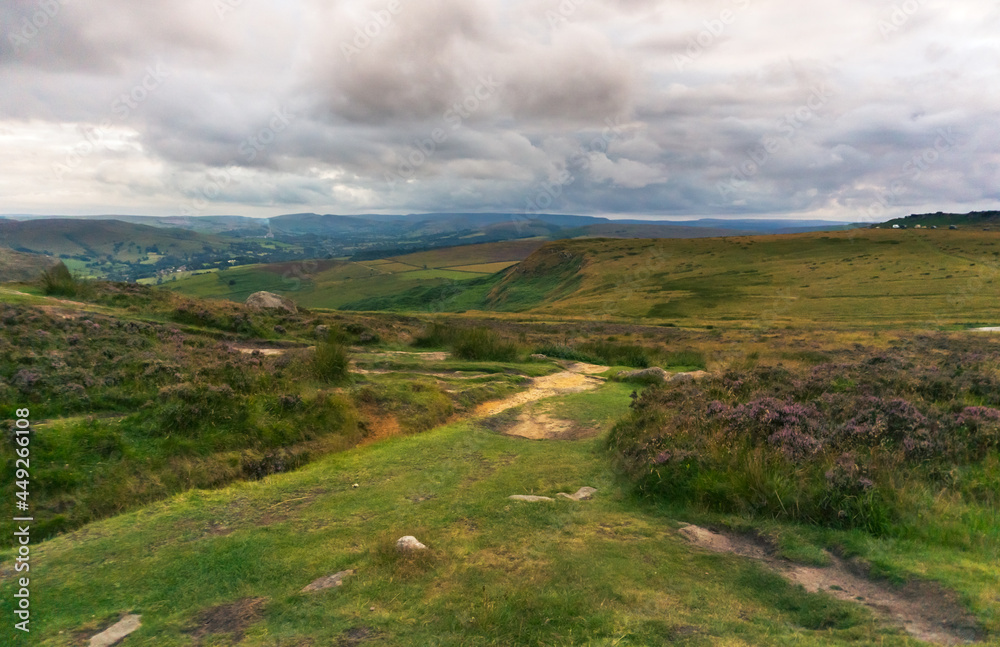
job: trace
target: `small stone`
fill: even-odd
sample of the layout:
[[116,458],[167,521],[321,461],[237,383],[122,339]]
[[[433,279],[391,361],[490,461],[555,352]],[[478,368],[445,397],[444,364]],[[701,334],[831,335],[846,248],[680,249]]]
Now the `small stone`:
[[314,333],[317,339],[324,340],[328,337],[329,331],[329,327],[325,325],[319,325],[315,327]]
[[419,550],[425,550],[427,547],[413,536],[405,536],[397,539],[396,546],[397,550],[401,552],[407,552]]
[[597,492],[596,488],[585,486],[579,489],[576,493],[572,494],[573,495],[561,492],[556,495],[559,496],[576,501],[588,500],[592,498],[593,494]]
[[110,647],[141,627],[141,616],[136,614],[125,615],[121,620],[90,639],[90,647]]
[[368,609],[372,612],[376,611],[375,610],[375,607],[373,606]]
[[527,495],[510,495],[508,498],[512,500],[531,502],[554,501],[554,499],[545,496]]
[[549,358],[545,355],[541,354],[533,354],[529,357],[533,360],[545,360]]
[[344,578],[354,574],[354,569],[348,569],[331,575],[319,578],[315,580],[301,590],[301,592],[314,592],[341,586]]
[[359,488],[359,484],[358,483],[354,483],[352,486],[352,488]]

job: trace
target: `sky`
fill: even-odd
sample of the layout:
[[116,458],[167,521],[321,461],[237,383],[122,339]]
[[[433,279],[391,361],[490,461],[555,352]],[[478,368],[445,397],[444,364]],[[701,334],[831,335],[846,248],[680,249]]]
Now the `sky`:
[[0,0],[0,213],[197,215],[230,214],[262,217],[299,212],[350,214],[467,211],[570,213],[632,217],[729,217],[814,218],[873,223],[913,212],[1000,209],[1000,2],[979,0],[842,0],[822,3],[787,0],[167,0]]

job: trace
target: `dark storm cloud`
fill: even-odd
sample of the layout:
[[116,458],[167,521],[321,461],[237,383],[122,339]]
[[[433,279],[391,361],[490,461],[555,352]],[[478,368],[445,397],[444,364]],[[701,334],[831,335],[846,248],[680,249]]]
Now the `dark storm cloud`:
[[990,206],[1000,187],[1000,134],[996,133],[999,50],[991,35],[1000,18],[996,8],[965,0],[944,5],[916,2],[880,5],[854,0],[834,5],[797,4],[787,0],[556,0],[501,2],[496,0],[216,1],[153,2],[44,0],[0,3],[0,140],[9,152],[0,163],[0,193],[11,211],[118,211],[270,214],[287,210],[333,211],[524,210],[545,203],[547,210],[652,215],[809,213],[830,218],[864,218],[881,211]]

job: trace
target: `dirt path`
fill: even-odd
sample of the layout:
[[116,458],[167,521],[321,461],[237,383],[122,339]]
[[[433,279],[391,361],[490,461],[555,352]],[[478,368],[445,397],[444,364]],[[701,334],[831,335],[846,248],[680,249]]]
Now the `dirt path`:
[[961,605],[954,594],[931,582],[914,582],[896,590],[880,583],[874,582],[856,573],[849,563],[833,555],[829,555],[832,565],[824,567],[805,566],[774,557],[767,545],[749,538],[718,533],[693,525],[686,525],[679,530],[680,534],[691,543],[714,552],[731,553],[760,561],[787,579],[811,592],[823,592],[839,599],[863,604],[878,616],[903,629],[917,639],[941,645],[964,645],[981,639],[981,633],[974,618]]
[[608,367],[576,362],[564,365],[565,371],[533,379],[530,387],[524,391],[502,400],[487,402],[480,405],[476,410],[475,415],[483,417],[495,415],[512,408],[549,397],[591,390],[603,383],[604,379],[592,375],[606,371]]

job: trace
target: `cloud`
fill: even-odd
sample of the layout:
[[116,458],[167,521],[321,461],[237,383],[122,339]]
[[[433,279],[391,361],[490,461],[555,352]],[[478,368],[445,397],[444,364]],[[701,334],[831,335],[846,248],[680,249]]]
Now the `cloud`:
[[37,1],[0,3],[0,140],[11,153],[0,161],[0,196],[9,212],[278,213],[293,209],[338,212],[476,210],[521,210],[545,187],[557,186],[550,210],[637,215],[813,214],[848,219],[911,211],[995,206],[1000,184],[1000,143],[995,102],[1000,47],[993,37],[1000,11],[973,1],[877,5],[858,0],[822,5],[776,0],[421,0],[259,0],[180,0],[170,3]]

